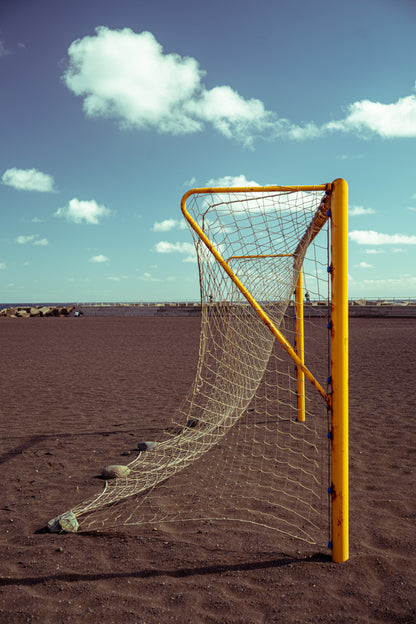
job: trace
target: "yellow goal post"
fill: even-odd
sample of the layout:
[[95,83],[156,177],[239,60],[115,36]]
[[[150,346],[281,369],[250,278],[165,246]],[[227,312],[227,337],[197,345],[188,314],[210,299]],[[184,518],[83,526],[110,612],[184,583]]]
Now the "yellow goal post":
[[[348,239],[348,185],[344,179],[337,179],[330,183],[322,185],[197,188],[189,191],[182,197],[181,208],[184,216],[200,241],[209,251],[261,320],[271,332],[296,365],[297,375],[297,404],[298,421],[304,422],[303,387],[306,378],[326,402],[330,416],[328,436],[331,446],[331,479],[328,489],[331,500],[331,538],[332,558],[334,562],[345,562],[349,556],[349,503],[348,480],[348,255],[347,247]],[[322,192],[323,197],[307,228],[300,236],[296,248],[290,253],[233,255],[224,258],[222,252],[205,233],[204,220],[209,218],[208,207],[199,224],[188,211],[187,203],[194,195],[208,195],[220,198],[225,205],[224,197],[231,193],[233,197],[250,197],[309,192]],[[302,265],[306,250],[329,218],[330,222],[329,262],[326,270],[330,275],[330,320],[328,324],[331,333],[330,346],[330,374],[328,378],[329,390],[325,390],[322,384],[309,369],[304,360],[303,298]],[[267,313],[267,306],[257,300],[232,268],[233,259],[259,260],[272,256],[293,256],[294,272],[297,276],[295,289],[296,323],[296,344],[294,348]],[[230,200],[230,212],[234,208]]]

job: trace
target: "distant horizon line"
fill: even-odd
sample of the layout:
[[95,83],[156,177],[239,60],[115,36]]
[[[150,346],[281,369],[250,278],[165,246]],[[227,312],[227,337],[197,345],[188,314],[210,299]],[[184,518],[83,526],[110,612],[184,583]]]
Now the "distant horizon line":
[[[33,301],[9,302],[0,303],[0,310],[8,307],[27,306],[39,307],[44,306],[59,306],[63,307],[72,306],[87,306],[152,306],[175,305],[196,305],[201,304],[201,299],[158,300],[136,300],[132,301],[128,300],[106,301],[105,300],[89,301],[53,301],[55,302]],[[416,295],[414,296],[389,296],[385,297],[381,296],[365,296],[349,297],[349,302],[360,301],[373,301],[378,302],[382,301],[391,302],[399,301],[416,302]]]

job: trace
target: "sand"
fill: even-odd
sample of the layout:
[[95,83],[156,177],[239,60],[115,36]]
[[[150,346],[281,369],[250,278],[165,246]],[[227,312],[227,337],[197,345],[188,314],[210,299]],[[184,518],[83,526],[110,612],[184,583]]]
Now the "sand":
[[86,499],[103,486],[95,477],[104,465],[121,462],[120,451],[131,447],[139,438],[152,440],[167,423],[193,379],[197,359],[199,318],[85,318],[0,319],[1,345],[0,457],[2,490],[0,505],[0,622],[84,623],[249,623],[388,622],[407,623],[416,622],[415,476],[416,418],[414,381],[416,364],[416,319],[350,319],[350,559],[344,564],[333,564],[325,548],[288,554],[282,548],[277,536],[260,528],[243,535],[237,527],[215,524],[200,532],[179,524],[169,528],[133,527],[96,534],[55,535],[37,532],[51,517],[67,509],[81,492]]

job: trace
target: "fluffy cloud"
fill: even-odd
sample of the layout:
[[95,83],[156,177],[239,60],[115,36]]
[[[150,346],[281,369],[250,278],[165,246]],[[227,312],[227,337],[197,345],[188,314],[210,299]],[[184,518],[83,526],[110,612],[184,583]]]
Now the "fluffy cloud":
[[69,221],[79,224],[83,223],[90,224],[98,224],[102,218],[111,214],[110,210],[103,205],[99,205],[95,200],[86,201],[73,198],[66,207],[59,208],[55,213],[55,216],[64,218]]
[[35,234],[31,234],[33,235],[20,235],[16,238],[16,242],[19,244],[26,244],[30,243],[34,245],[43,246],[47,246],[49,243],[47,239],[45,238],[39,238],[39,235]]
[[7,170],[6,170],[2,177],[2,183],[18,190],[45,192],[54,192],[54,180],[51,176],[35,169],[22,169],[12,168]]
[[184,242],[180,242],[172,243],[165,241],[159,241],[154,248],[157,253],[165,254],[174,253],[178,253],[183,254],[186,256],[184,260],[186,262],[196,262],[196,254],[194,246],[192,243]]
[[109,258],[102,254],[100,254],[90,258],[89,261],[93,263],[104,263],[109,262]]
[[202,95],[197,99],[191,99],[186,105],[186,110],[193,113],[195,117],[212,124],[214,128],[227,137],[231,138],[250,139],[250,132],[260,133],[272,124],[274,115],[266,111],[262,102],[257,99],[246,100],[228,86],[221,86],[208,90],[202,90]]
[[163,280],[159,278],[154,277],[151,273],[147,272],[144,272],[144,273],[138,276],[138,279],[142,281],[153,282],[162,282]]
[[122,126],[140,129],[155,129],[159,132],[177,135],[199,132],[209,125],[228,138],[236,138],[249,145],[255,136],[266,135],[271,138],[284,137],[296,140],[312,139],[331,132],[351,132],[363,134],[375,134],[387,138],[416,137],[416,96],[412,94],[387,104],[364,99],[350,104],[343,119],[319,125],[313,122],[298,125],[267,110],[261,100],[244,98],[228,84],[207,89],[203,81],[206,74],[196,59],[165,52],[151,32],[137,33],[130,29],[114,30],[104,27],[98,27],[94,36],[87,36],[72,43],[68,49],[69,65],[63,76],[64,82],[73,93],[84,98],[84,111],[88,117],[103,117],[118,120]]
[[404,287],[403,292],[408,292],[409,286],[416,285],[416,277],[409,274],[405,274],[397,277],[392,278],[378,279],[364,279],[360,280],[361,284],[381,286],[387,285]]
[[170,231],[174,229],[186,229],[186,222],[183,220],[177,220],[170,218],[172,219],[167,219],[160,222],[156,222],[153,224],[152,231],[157,232],[165,232]]
[[401,244],[408,245],[416,245],[416,235],[396,234],[385,234],[374,231],[364,231],[357,230],[349,232],[349,238],[355,243],[367,245]]
[[194,246],[192,243],[184,242],[180,242],[172,243],[165,241],[159,241],[155,246],[155,250],[159,253],[172,253],[174,252],[188,254],[192,253],[194,250]]
[[285,119],[281,119],[275,125],[276,134],[299,140],[312,139],[333,132],[358,133],[363,136],[378,135],[384,138],[409,138],[416,137],[416,95],[409,95],[398,99],[395,103],[387,104],[364,99],[350,104],[347,108],[347,115],[341,120],[326,123],[319,126],[313,122],[300,126],[296,125]]
[[2,270],[6,269],[6,265],[7,266],[5,263],[1,262],[0,262],[0,270]]
[[275,136],[286,136],[292,139],[299,140],[312,139],[332,132],[358,133],[362,136],[378,135],[384,138],[411,138],[416,137],[416,96],[412,94],[399,99],[395,102],[387,104],[364,99],[350,104],[347,108],[347,115],[341,120],[326,123],[320,126],[312,122],[301,126],[296,125],[285,119],[278,120],[274,125]]
[[387,104],[364,99],[350,104],[347,108],[347,114],[344,119],[327,123],[319,126],[312,122],[302,126],[298,126],[284,119],[279,120],[280,126],[279,134],[288,136],[289,138],[301,140],[314,138],[332,132],[358,133],[363,136],[378,135],[384,138],[409,138],[416,137],[416,95],[409,95],[399,99],[395,102]]
[[357,206],[353,205],[354,206],[350,206],[348,212],[349,216],[360,216],[370,214],[375,214],[375,210],[371,208],[365,208],[361,206]]
[[373,268],[373,265],[370,264],[364,261],[363,261],[356,265],[354,265],[358,268]]
[[350,105],[348,110],[348,114],[344,120],[327,124],[326,128],[330,130],[353,131],[366,131],[371,133],[375,133],[385,138],[416,137],[416,95],[409,95],[408,97],[399,98],[396,102],[389,104],[385,104],[368,100],[364,100],[356,102]]
[[209,180],[206,184],[207,187],[223,187],[227,188],[234,187],[258,187],[260,186],[257,182],[253,181],[249,181],[244,174],[241,174],[237,176],[226,176]]
[[254,133],[262,132],[273,125],[275,115],[265,110],[263,103],[256,99],[246,100],[229,86],[221,86],[208,90],[203,83],[204,72],[194,58],[164,53],[163,49],[151,32],[136,33],[130,29],[116,30],[98,27],[94,36],[88,36],[73,42],[68,50],[69,66],[63,77],[67,87],[77,95],[84,97],[84,110],[88,117],[105,117],[119,120],[123,126],[140,129],[155,128],[160,132],[177,135],[197,132],[203,130],[206,123],[210,124],[225,136],[238,138],[249,143]]
[[286,135],[290,138],[296,140],[301,140],[312,139],[320,136],[326,131],[326,127],[320,127],[312,122],[308,123],[303,126],[299,126],[291,123],[287,120],[283,119],[280,122],[280,128],[278,134],[282,135]]
[[19,244],[26,244],[33,241],[35,239],[35,235],[20,235],[16,238],[16,242]]

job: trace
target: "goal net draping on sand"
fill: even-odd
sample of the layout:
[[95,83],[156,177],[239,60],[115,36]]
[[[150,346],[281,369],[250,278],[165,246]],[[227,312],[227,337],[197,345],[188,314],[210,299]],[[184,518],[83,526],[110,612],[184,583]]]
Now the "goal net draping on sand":
[[168,428],[158,436],[153,447],[141,452],[128,465],[129,475],[108,482],[97,496],[72,508],[82,530],[95,530],[112,526],[185,521],[231,520],[266,526],[294,539],[322,545],[328,536],[329,498],[329,430],[330,332],[327,314],[330,307],[328,218],[330,197],[325,186],[295,188],[271,187],[243,189],[199,189],[188,192],[183,198],[182,209],[191,226],[198,262],[202,309],[199,355],[195,380]]

